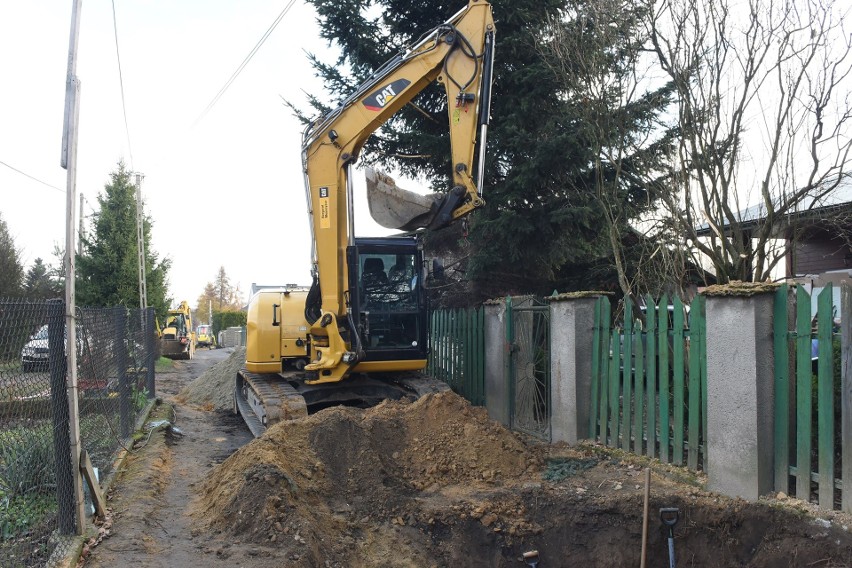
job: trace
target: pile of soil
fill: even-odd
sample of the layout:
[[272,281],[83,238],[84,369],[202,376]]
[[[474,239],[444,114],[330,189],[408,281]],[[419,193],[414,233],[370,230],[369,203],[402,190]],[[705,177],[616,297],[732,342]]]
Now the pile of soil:
[[[330,408],[300,420],[277,424],[212,470],[204,480],[194,514],[200,522],[240,543],[257,544],[256,556],[288,557],[292,566],[345,567],[521,566],[523,552],[538,549],[542,567],[571,565],[618,566],[639,565],[643,503],[640,459],[592,445],[572,447],[534,443],[488,419],[484,409],[473,407],[450,391],[413,401],[386,402],[372,409]],[[796,507],[749,503],[718,497],[685,482],[687,471],[657,463],[653,478],[648,565],[664,565],[667,561],[666,536],[656,515],[660,507],[678,507],[683,515],[676,529],[678,559],[699,565],[742,566],[808,565],[849,565],[852,560],[852,538],[840,522],[816,521]]]
[[244,364],[246,351],[245,347],[236,347],[229,357],[207,369],[199,376],[181,390],[176,397],[179,402],[216,410],[229,410],[233,408],[233,392],[236,374]]

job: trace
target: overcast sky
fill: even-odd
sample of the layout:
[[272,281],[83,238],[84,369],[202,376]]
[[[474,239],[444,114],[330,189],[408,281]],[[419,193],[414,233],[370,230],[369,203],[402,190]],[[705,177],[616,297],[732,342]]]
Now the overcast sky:
[[[124,0],[115,4],[129,141],[123,117],[112,3],[108,0],[83,0],[77,74],[81,82],[77,191],[85,196],[87,218],[97,207],[96,199],[120,160],[144,175],[143,192],[148,214],[153,218],[152,246],[159,255],[171,257],[170,293],[176,303],[186,298],[192,305],[222,265],[246,297],[252,282],[260,284],[309,283],[310,241],[301,167],[301,126],[282,103],[282,96],[306,108],[304,91],[328,98],[307,61],[306,50],[331,61],[334,53],[319,36],[313,8],[298,0],[228,90],[198,124],[194,123],[290,0]],[[38,256],[53,264],[52,248],[65,242],[66,172],[59,166],[72,0],[0,1],[0,210],[28,268]],[[357,234],[388,234],[370,221],[363,200],[357,204]],[[363,193],[363,173],[358,171],[356,189]],[[40,180],[30,179],[7,165]]]

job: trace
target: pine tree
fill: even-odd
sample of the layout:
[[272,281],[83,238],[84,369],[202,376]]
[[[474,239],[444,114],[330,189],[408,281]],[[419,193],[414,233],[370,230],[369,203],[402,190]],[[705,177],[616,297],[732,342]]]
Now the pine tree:
[[10,233],[7,224],[0,214],[0,298],[7,297],[16,297],[20,295],[23,276],[23,267],[20,258],[20,254]]
[[[458,239],[467,251],[466,276],[478,283],[479,298],[512,292],[551,292],[555,287],[600,288],[602,283],[595,275],[614,282],[611,245],[604,230],[607,220],[595,191],[594,148],[581,126],[583,115],[582,101],[571,100],[564,83],[544,56],[547,25],[564,14],[565,0],[493,0],[497,37],[492,112],[483,192],[487,205],[472,216],[470,233]],[[340,93],[336,101],[328,103],[318,96],[311,96],[310,105],[321,112],[343,99],[388,58],[433,26],[449,19],[461,6],[460,0],[428,0],[417,2],[382,0],[367,4],[356,1],[309,0],[317,9],[323,37],[340,45],[342,55],[334,65],[314,59],[314,65],[331,93]],[[451,164],[447,131],[447,112],[442,87],[430,85],[367,142],[361,158],[430,181],[434,190],[448,190]],[[625,225],[641,206],[654,201],[645,188],[631,185],[629,179],[622,194],[629,211],[619,222]],[[667,102],[660,97],[653,112],[658,112]],[[638,130],[647,126],[637,120],[630,127]],[[580,273],[578,266],[598,268]]]
[[[139,307],[138,267],[135,188],[132,182],[130,173],[120,161],[117,171],[110,173],[110,183],[105,185],[103,194],[98,196],[99,211],[94,215],[94,229],[91,234],[83,238],[83,255],[77,258],[77,301],[79,305],[96,306],[113,306],[120,305],[132,308]],[[159,316],[165,315],[172,300],[167,297],[166,280],[171,261],[167,258],[159,260],[150,243],[151,220],[147,217],[144,221],[144,232],[146,260],[146,277],[148,305],[154,307]]]
[[216,290],[212,282],[208,282],[205,286],[204,292],[198,297],[196,305],[196,319],[199,321],[207,321],[210,319],[209,312],[212,310],[218,310],[220,307],[217,297]]
[[63,291],[51,277],[51,268],[40,258],[36,258],[33,264],[25,274],[23,288],[24,296],[30,299],[47,299],[59,297],[63,295]]

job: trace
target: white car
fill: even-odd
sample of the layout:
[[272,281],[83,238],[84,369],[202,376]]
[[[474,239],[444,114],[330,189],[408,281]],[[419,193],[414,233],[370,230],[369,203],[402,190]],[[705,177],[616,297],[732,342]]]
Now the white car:
[[48,352],[48,326],[44,325],[34,334],[33,334],[23,348],[21,354],[21,362],[23,372],[29,372],[37,370],[47,370],[49,365]]

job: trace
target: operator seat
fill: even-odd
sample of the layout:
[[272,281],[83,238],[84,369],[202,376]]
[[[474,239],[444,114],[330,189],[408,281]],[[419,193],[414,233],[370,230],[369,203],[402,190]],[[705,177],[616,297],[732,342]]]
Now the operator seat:
[[374,301],[382,301],[377,297],[377,292],[386,287],[388,283],[388,278],[384,270],[384,261],[380,258],[365,258],[363,273],[361,279],[362,304],[367,297]]

